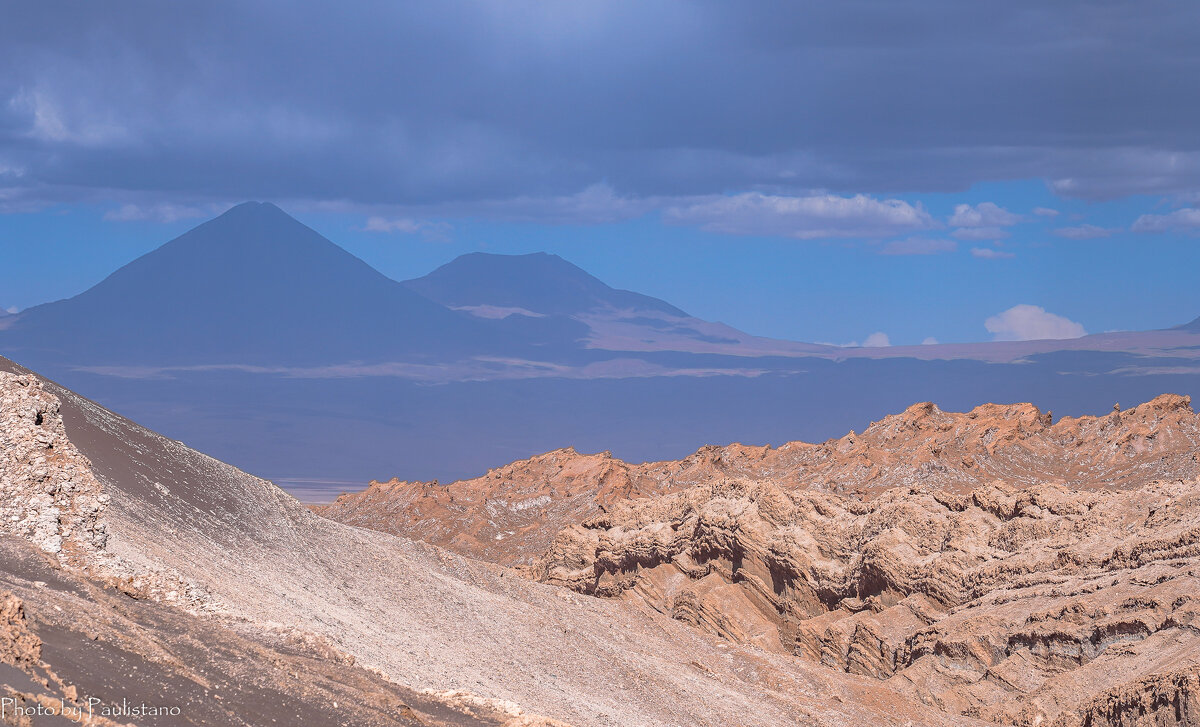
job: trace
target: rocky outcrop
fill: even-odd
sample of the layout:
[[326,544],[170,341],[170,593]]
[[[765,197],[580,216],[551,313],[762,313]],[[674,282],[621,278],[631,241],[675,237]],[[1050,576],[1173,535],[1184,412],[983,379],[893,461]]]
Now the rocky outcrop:
[[588,594],[632,600],[728,639],[794,655],[840,671],[872,677],[946,712],[1008,724],[1048,723],[1102,725],[1183,724],[1168,713],[1191,714],[1194,678],[1158,679],[1164,667],[1181,674],[1200,667],[1200,484],[1154,483],[1124,491],[1075,491],[1048,485],[1019,489],[999,482],[964,493],[897,487],[867,501],[836,494],[784,489],[772,482],[737,479],[710,483],[672,494],[622,503],[562,533],[535,571],[542,580]]
[[13,666],[21,667],[39,663],[42,645],[40,639],[28,627],[23,601],[9,593],[0,596],[0,662]]
[[339,521],[418,539],[490,561],[508,564],[528,564],[541,555],[559,530],[596,515],[618,500],[668,493],[730,477],[771,480],[783,488],[845,493],[870,498],[892,488],[920,486],[964,494],[997,480],[1019,487],[1053,482],[1074,489],[1128,489],[1159,479],[1193,479],[1200,476],[1200,418],[1191,410],[1189,397],[1164,395],[1131,409],[1096,417],[1064,417],[1052,423],[1052,415],[1029,404],[980,406],[967,413],[947,413],[930,403],[922,403],[870,425],[866,430],[820,444],[793,442],[778,447],[741,445],[707,446],[679,461],[629,464],[607,454],[581,454],[572,449],[558,450],[492,470],[482,477],[446,485],[400,481],[374,482],[363,492],[343,495],[317,512]]
[[332,505],[314,507],[319,514],[342,522],[417,539],[504,565],[527,563],[546,549],[559,530],[601,511],[608,503],[657,493],[663,489],[656,478],[606,452],[598,454],[581,454],[567,447],[491,470],[481,478],[443,485],[437,482],[373,481],[364,492],[340,496]]
[[1053,727],[1160,727],[1164,725],[1191,725],[1200,722],[1200,679],[1195,671],[1154,676],[1128,684],[1103,695],[1081,709],[1056,721]]
[[0,532],[20,535],[29,539],[45,552],[79,559],[104,548],[107,538],[103,512],[109,501],[86,458],[82,456],[66,436],[58,399],[46,391],[37,377],[0,371]]
[[[46,383],[30,373],[0,370],[0,533],[22,537],[63,564],[108,582],[135,597],[178,602],[197,608],[220,608],[203,588],[182,578],[176,569],[161,560],[130,559],[110,549],[109,510],[113,499],[93,464],[68,435],[61,398],[47,388]],[[80,403],[100,411],[95,405],[80,399]]]

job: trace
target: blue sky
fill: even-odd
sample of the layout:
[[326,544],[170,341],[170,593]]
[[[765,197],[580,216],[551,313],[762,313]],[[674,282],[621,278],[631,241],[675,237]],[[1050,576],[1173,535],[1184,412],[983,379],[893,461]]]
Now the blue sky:
[[986,320],[1018,305],[1038,306],[1073,332],[1166,327],[1200,317],[1198,286],[1200,53],[1193,41],[1200,9],[1181,3],[1014,2],[994,5],[931,0],[908,4],[851,0],[843,3],[353,3],[333,14],[314,3],[224,2],[171,6],[129,2],[84,7],[50,2],[17,8],[0,30],[0,308],[23,308],[79,292],[112,270],[238,201],[257,199],[276,203],[393,278],[414,277],[469,251],[558,253],[611,284],[664,298],[694,314],[764,335],[847,344],[881,332],[893,344],[992,339]]

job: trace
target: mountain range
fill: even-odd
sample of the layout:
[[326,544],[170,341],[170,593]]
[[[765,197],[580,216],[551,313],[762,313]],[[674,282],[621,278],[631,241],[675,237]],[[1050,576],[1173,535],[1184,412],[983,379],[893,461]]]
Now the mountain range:
[[0,321],[0,352],[169,435],[320,500],[373,478],[456,479],[473,476],[493,464],[568,446],[588,451],[609,450],[630,461],[678,458],[706,443],[776,444],[797,439],[821,440],[867,424],[917,399],[966,410],[986,401],[1030,401],[1061,414],[1102,413],[1116,401],[1128,406],[1166,391],[1200,395],[1200,319],[1166,331],[1106,333],[1077,339],[871,348],[848,348],[756,337],[720,323],[701,320],[660,299],[611,287],[556,255],[466,254],[415,280],[393,281],[270,203],[238,205],[123,267],[73,298],[29,308]]

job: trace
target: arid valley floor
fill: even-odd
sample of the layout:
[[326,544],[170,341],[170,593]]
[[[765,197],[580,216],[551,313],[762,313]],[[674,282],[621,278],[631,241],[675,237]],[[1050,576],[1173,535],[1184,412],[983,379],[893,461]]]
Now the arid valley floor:
[[275,486],[155,434],[6,360],[0,361],[0,679],[4,724],[19,725],[551,725],[996,725],[1130,727],[1196,724],[1200,668],[1200,421],[1186,397],[1170,395],[1100,417],[1059,418],[1028,405],[988,405],[957,415],[924,403],[822,444],[707,447],[680,461],[632,464],[604,454],[557,450],[456,483],[381,481],[326,506],[308,508]]

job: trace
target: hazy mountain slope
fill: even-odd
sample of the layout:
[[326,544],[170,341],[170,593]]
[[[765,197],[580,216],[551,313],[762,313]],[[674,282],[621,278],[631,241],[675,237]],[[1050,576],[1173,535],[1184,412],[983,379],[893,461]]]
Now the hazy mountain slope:
[[449,310],[392,281],[269,203],[244,203],[126,265],[95,286],[72,298],[27,309],[0,338],[4,350],[28,360],[90,366],[117,364],[141,366],[231,364],[289,366],[362,360],[377,361],[409,356],[446,358],[505,349],[502,337],[478,320]]
[[581,328],[573,340],[595,351],[719,353],[752,356],[828,351],[830,347],[753,337],[726,325],[697,319],[665,301],[630,291],[615,289],[560,257],[544,253],[513,255],[473,253],[461,256],[421,278],[406,281],[405,285],[429,298],[480,317],[502,319],[528,327],[549,325],[554,320],[570,320]]
[[497,309],[519,309],[543,315],[573,315],[600,308],[652,311],[683,317],[687,314],[664,301],[629,291],[614,289],[580,268],[555,255],[544,253],[521,255],[500,255],[484,253],[465,254],[420,278],[405,281],[404,285],[426,297],[450,307],[491,307]]
[[[107,538],[61,551],[56,557],[113,580],[132,596],[245,620],[242,628],[296,628],[322,635],[361,664],[408,688],[464,689],[479,695],[511,700],[525,708],[582,725],[643,725],[820,724],[939,725],[941,716],[870,681],[753,650],[731,647],[663,617],[621,604],[585,599],[523,580],[502,569],[380,533],[344,526],[315,515],[274,486],[145,430],[65,390],[40,381],[1,359],[0,385],[14,417],[5,424],[6,479],[23,488],[12,505],[52,515],[41,503],[37,448],[52,445],[56,457],[86,457],[88,467],[72,472],[71,481],[98,483],[107,499],[91,512]],[[67,512],[81,510],[70,489],[56,495]],[[62,532],[53,514],[44,527]],[[25,519],[40,528],[45,517],[32,515]],[[47,475],[62,476],[50,461]],[[23,528],[9,533],[30,538]]]
[[1200,317],[1198,317],[1190,322],[1177,327],[1172,330],[1179,330],[1196,333],[1200,333]]

